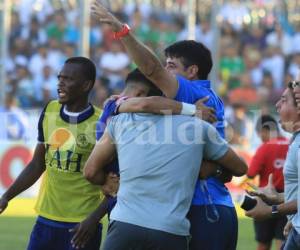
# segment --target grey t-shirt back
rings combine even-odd
[[[118,156],[120,172],[120,185],[117,203],[111,214],[111,219],[178,235],[189,235],[190,224],[186,217],[192,198],[202,159],[214,160],[222,157],[228,150],[227,144],[219,135],[213,126],[197,118],[179,115],[175,116],[164,116],[144,114],[121,114],[112,118],[107,128],[109,134],[116,145]]]

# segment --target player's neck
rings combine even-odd
[[[86,109],[89,105],[88,100],[85,100],[80,102],[80,101],[70,104],[66,104],[65,106],[67,111],[75,113],[78,113]]]

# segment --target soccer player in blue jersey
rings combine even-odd
[[[155,54],[135,38],[128,25],[122,23],[97,2],[92,5],[92,12],[98,19],[102,23],[109,24],[116,38],[120,39],[130,56],[144,75],[160,88],[166,97],[180,101],[195,103],[198,99],[208,96],[210,97],[205,104],[215,109],[218,121],[216,127],[220,135],[224,137],[224,106],[221,100],[211,88],[210,83],[207,79],[212,67],[212,60],[210,52],[203,44],[193,41],[184,41],[178,42],[172,45],[165,50],[167,58],[165,69]],[[191,231],[192,239],[190,245],[192,250],[206,249],[213,250],[230,250],[236,248],[238,223],[235,209],[229,192],[223,183],[217,178],[210,178],[207,182],[201,181],[197,182],[195,193],[191,208],[188,216],[191,222]],[[221,167],[219,172],[223,172]]]

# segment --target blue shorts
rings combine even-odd
[[[69,223],[59,222],[47,219],[42,217],[38,217],[31,234],[30,239],[27,250],[75,250],[71,244],[71,240],[74,234],[69,232],[69,228],[70,229],[74,227],[79,223]],[[99,250],[101,242],[101,238],[102,226],[103,225],[99,224],[97,231],[84,248],[79,248],[82,250]]]
[[[188,214],[188,218],[191,224],[190,234],[191,232],[190,250],[235,250],[236,248],[238,232],[238,222],[236,212],[234,207],[231,207],[219,205],[213,205],[217,210],[218,216],[216,217],[212,212],[210,206],[206,205],[196,206],[198,205],[192,205]]]

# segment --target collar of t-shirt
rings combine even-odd
[[[94,114],[94,109],[92,105],[90,103],[89,106],[87,108],[80,112],[71,112],[67,110],[65,105],[62,106],[60,111],[60,115],[61,117],[65,122],[74,124],[82,122],[87,119],[92,115]]]
[[[71,117],[77,117],[82,114],[90,110],[91,109],[91,105],[90,104],[87,108],[80,112],[71,112],[67,110],[66,106],[63,106],[63,110],[64,114],[65,114]]]

